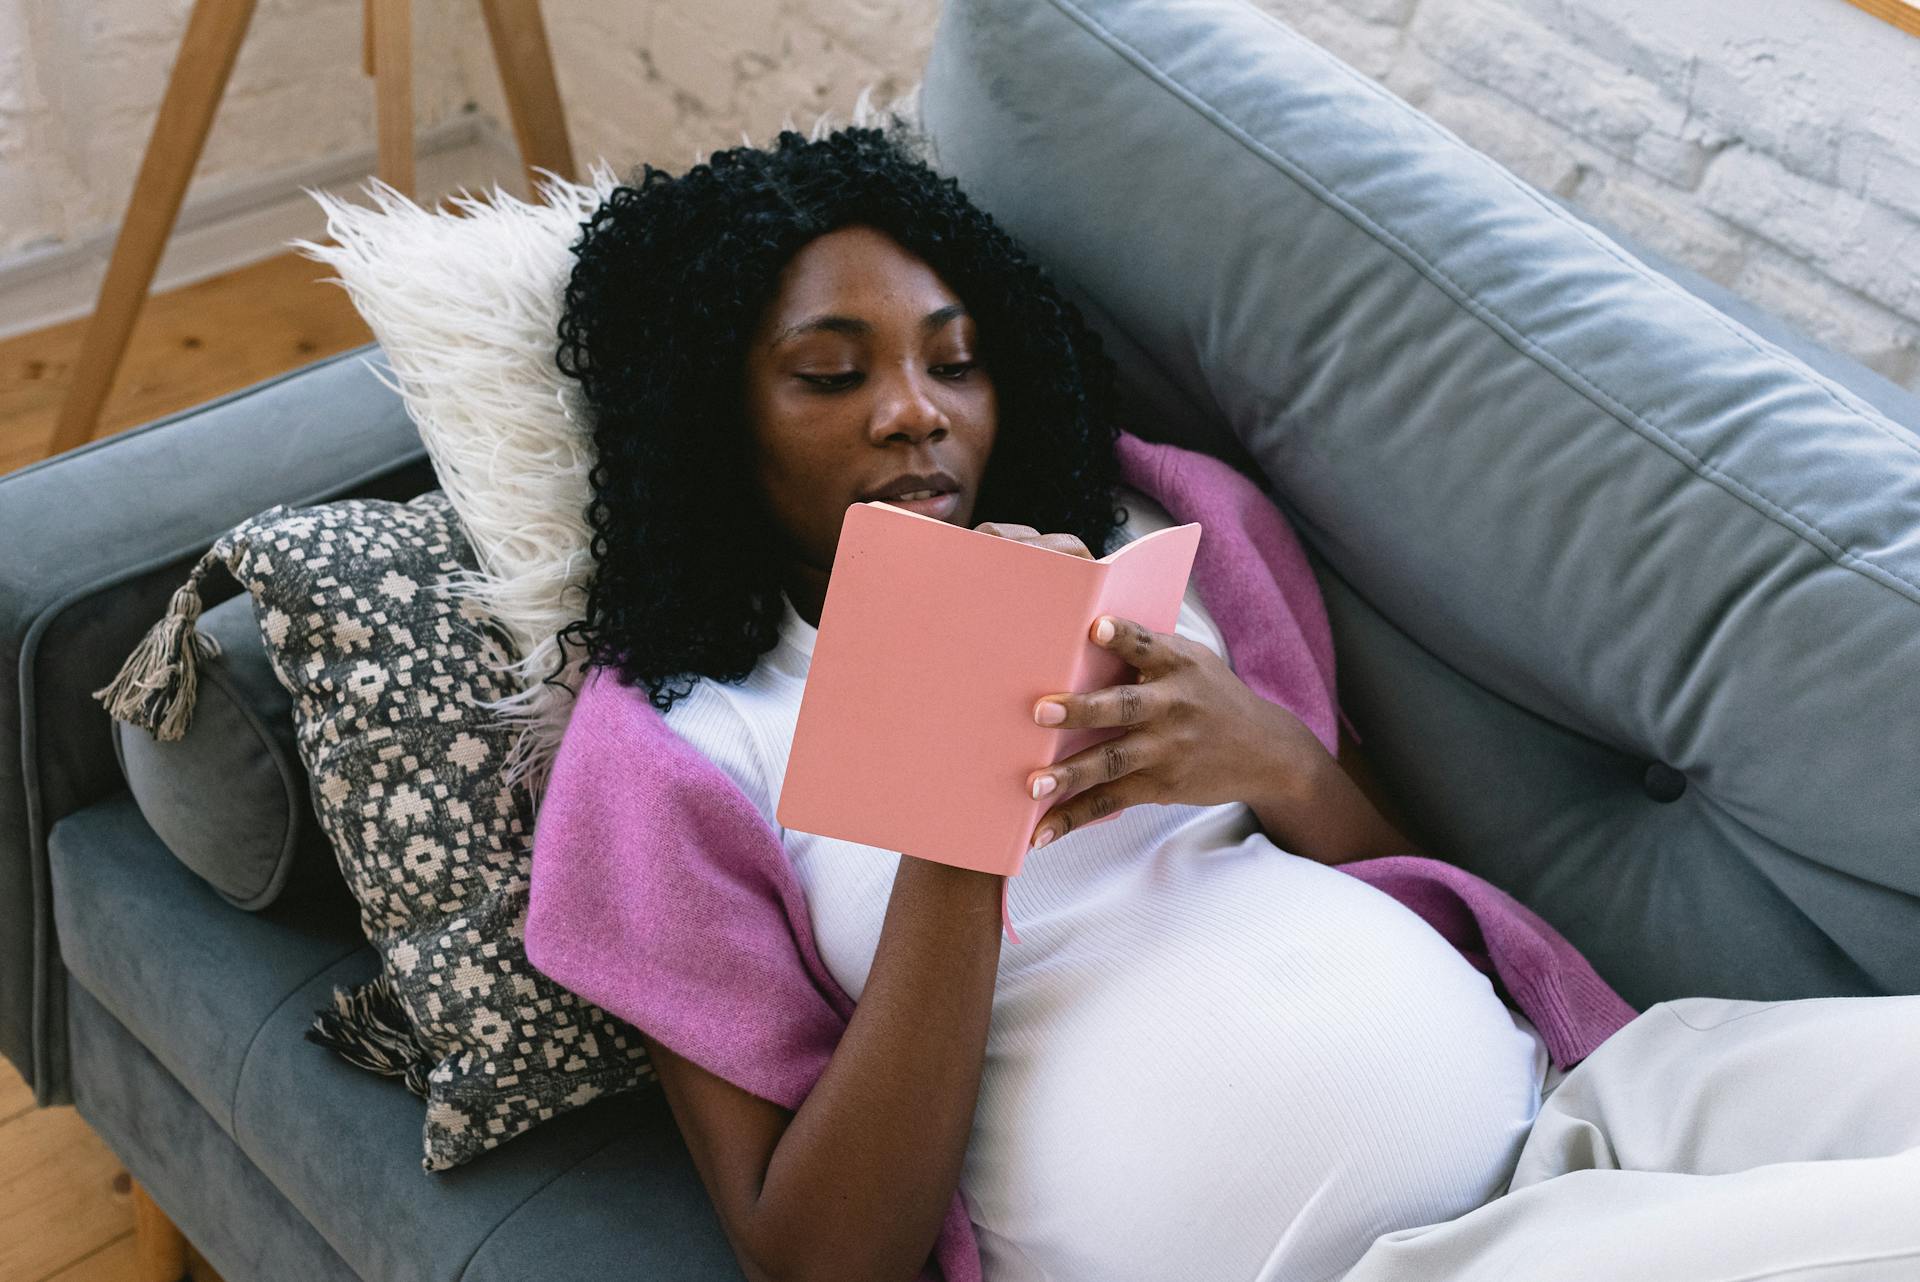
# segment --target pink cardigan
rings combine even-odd
[[[817,953],[803,894],[775,829],[722,770],[669,727],[640,686],[624,687],[610,670],[595,668],[582,685],[537,813],[525,945],[536,969],[727,1081],[789,1110],[797,1110],[828,1063],[854,1008]],[[1117,450],[1124,481],[1159,501],[1176,522],[1204,524],[1192,580],[1245,684],[1298,716],[1332,754],[1338,751],[1332,636],[1317,582],[1286,518],[1250,480],[1214,456],[1121,433]],[[1636,1014],[1555,929],[1506,893],[1458,867],[1411,855],[1334,865],[1392,896],[1421,916],[1499,987],[1542,1034],[1555,1064],[1568,1068]],[[982,1269],[968,1211],[957,1189],[922,1279],[979,1282]]]

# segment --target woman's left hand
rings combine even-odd
[[[1140,803],[1210,805],[1239,801],[1271,814],[1302,804],[1331,755],[1297,716],[1253,692],[1212,649],[1175,633],[1157,632],[1125,618],[1105,614],[1095,622],[1091,638],[1138,670],[1137,682],[1084,693],[1047,695],[1036,703],[1035,723],[1069,729],[1123,727],[1128,730],[1028,776],[1029,793],[1059,800],[1037,823],[1032,848]],[[1056,722],[1041,719],[1049,709],[1065,714]],[[1049,791],[1035,793],[1045,779],[1054,781]]]

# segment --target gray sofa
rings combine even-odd
[[[926,70],[920,106],[941,164],[1040,257],[1101,330],[1120,365],[1133,430],[1220,454],[1269,487],[1306,542],[1335,627],[1341,700],[1422,844],[1511,890],[1561,928],[1636,1005],[1690,993],[1761,997],[1920,991],[1920,400],[1687,273],[1601,234],[1238,0],[949,0]],[[228,1281],[740,1277],[668,1112],[656,1094],[608,1098],[553,1120],[444,1176],[420,1171],[421,1101],[301,1038],[314,1009],[377,969],[339,882],[318,876],[256,914],[224,901],[167,849],[132,799],[94,690],[107,682],[215,535],[265,507],[362,495],[407,498],[435,482],[401,404],[350,353],[0,479],[0,870],[0,1047],[47,1105],[71,1102]],[[216,574],[208,606],[236,588]]]

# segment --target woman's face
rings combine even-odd
[[[855,225],[821,235],[801,248],[782,271],[778,291],[750,337],[745,370],[745,408],[756,447],[756,481],[774,519],[788,536],[786,586],[799,612],[815,626],[847,507],[900,488],[894,483],[911,473],[937,478],[909,486],[953,492],[933,503],[893,502],[968,528],[996,433],[998,404],[990,374],[979,364],[975,327],[957,296],[925,262],[873,227]]]

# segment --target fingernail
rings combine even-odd
[[[1032,788],[1032,795],[1033,799],[1039,799],[1051,793],[1056,787],[1053,776],[1047,775],[1036,780]]]
[[[1044,828],[1039,833],[1035,840],[1033,848],[1037,849],[1049,843],[1055,836],[1054,831],[1050,828]]]
[[[1039,704],[1036,710],[1035,717],[1038,724],[1049,726],[1059,724],[1064,721],[1065,714],[1064,709],[1058,702],[1044,701]]]
[[[1111,618],[1103,617],[1096,623],[1095,634],[1096,640],[1103,643],[1111,640],[1115,632],[1115,628]]]

